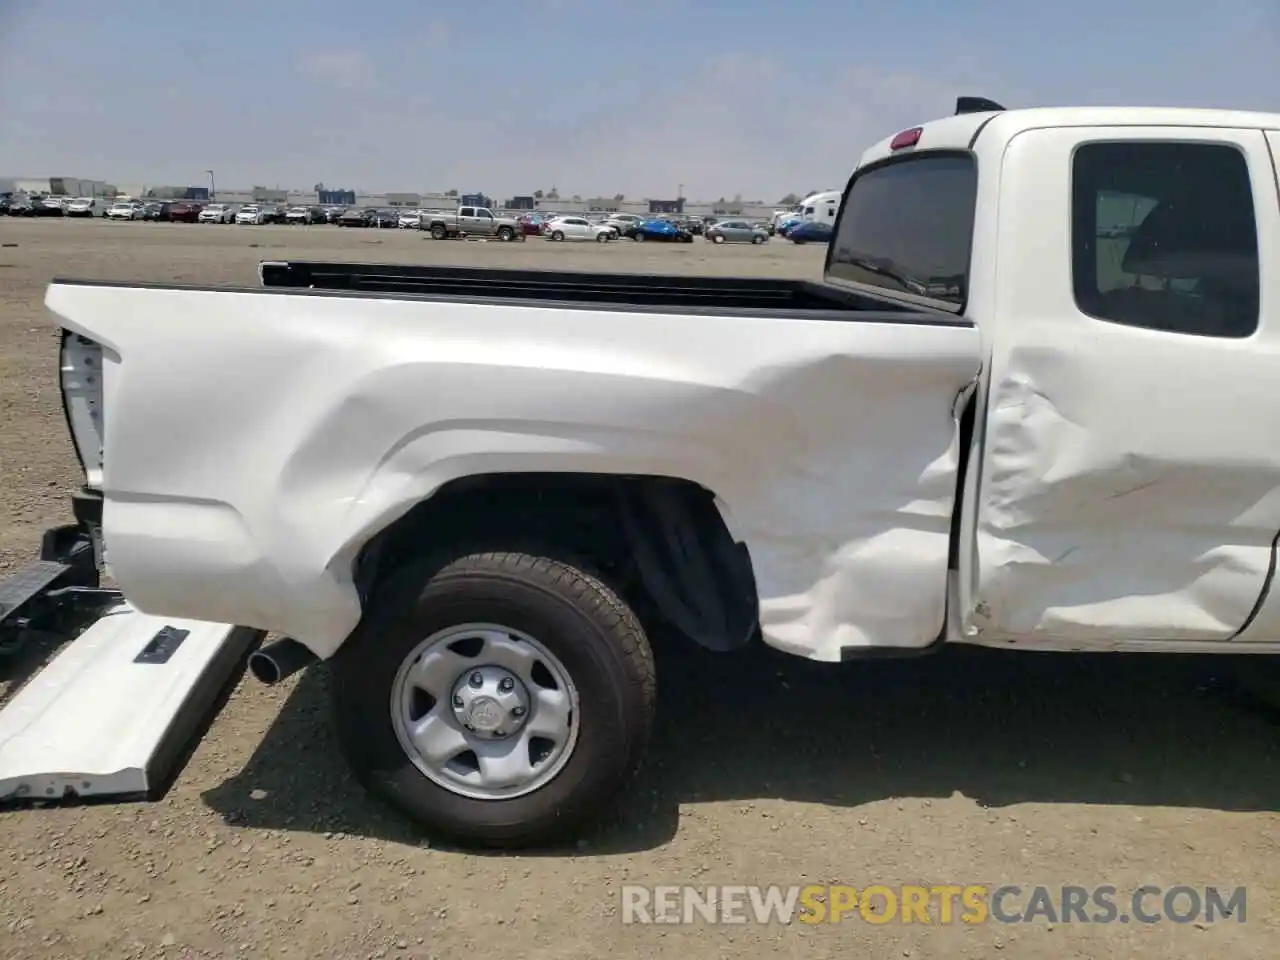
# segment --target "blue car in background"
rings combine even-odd
[[[803,217],[798,214],[794,216],[788,217],[779,222],[777,229],[777,234],[786,238],[792,230],[798,225],[806,222]]]
[[[833,236],[833,229],[830,224],[818,221],[807,221],[793,225],[786,235],[788,239],[795,243],[800,244],[812,242],[828,244]]]
[[[693,240],[693,234],[669,221],[660,219],[645,220],[628,228],[621,235],[636,241],[684,242],[690,244]]]

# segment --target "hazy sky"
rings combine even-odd
[[[222,187],[325,185],[366,191],[477,190],[499,197],[557,186],[562,194],[673,197],[681,183],[690,198],[776,199],[786,192],[841,186],[863,148],[898,129],[950,112],[959,93],[989,96],[1008,106],[1089,103],[1219,106],[1280,111],[1280,0],[1030,0],[876,0],[367,0],[359,3],[330,0],[0,0],[0,175],[73,175],[124,184],[203,184],[211,167]]]

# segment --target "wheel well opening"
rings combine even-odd
[[[758,632],[758,596],[747,546],[732,540],[710,490],[690,481],[668,477],[588,474],[519,473],[474,476],[451,481],[372,539],[356,558],[356,581],[364,600],[384,572],[431,551],[512,549],[551,551],[600,577],[622,596],[649,627],[672,629],[710,650],[729,650],[749,642]]]

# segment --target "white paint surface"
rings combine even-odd
[[[978,333],[971,327],[700,316],[254,293],[53,285],[46,300],[63,324],[105,344],[104,531],[113,574],[131,601],[144,611],[260,627],[293,636],[324,657],[336,650],[361,615],[351,565],[366,541],[453,478],[493,472],[577,471],[683,477],[715,491],[754,562],[766,641],[793,653],[832,661],[844,646],[919,647],[936,639],[943,627],[949,528],[958,461],[952,399],[977,371]]]
[[[182,757],[165,744],[171,732],[192,733],[254,638],[251,633],[227,625],[150,617],[123,605],[107,612],[67,646],[0,710],[0,800],[57,799],[68,793],[84,796],[148,794],[172,771],[161,767]],[[165,625],[190,632],[166,663],[136,663],[135,658]]]

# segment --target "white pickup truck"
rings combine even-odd
[[[341,742],[361,782],[433,833],[468,843],[516,847],[572,834],[622,788],[644,752],[655,708],[655,671],[647,634],[659,628],[720,652],[759,642],[816,661],[919,654],[953,642],[1035,650],[1280,653],[1280,591],[1275,584],[1280,516],[1280,195],[1280,115],[1175,109],[1082,108],[1012,111],[962,98],[955,115],[906,130],[868,149],[847,185],[821,282],[287,262],[262,263],[260,290],[55,280],[46,303],[64,332],[61,375],[69,426],[88,478],[74,524],[48,533],[43,557],[0,596],[4,624],[32,629],[69,609],[108,610],[0,713],[0,792],[20,797],[151,789],[174,744],[263,630],[287,636],[252,653],[251,669],[268,683],[326,659]]]

